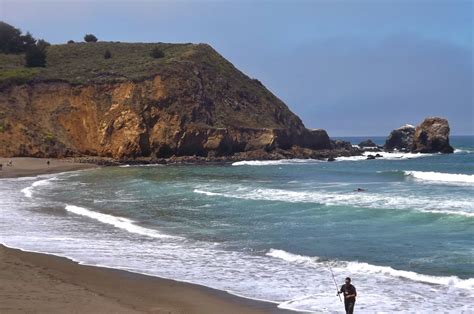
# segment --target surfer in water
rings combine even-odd
[[[368,190],[362,188],[358,188],[353,191],[355,192],[364,192]]]
[[[357,294],[356,292],[356,288],[351,284],[351,278],[347,277],[345,280],[345,284],[340,287],[342,288],[338,291],[338,295],[343,293],[344,297],[344,300],[345,310],[347,314],[352,314],[354,310],[355,303]]]

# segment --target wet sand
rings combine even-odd
[[[216,289],[113,269],[81,265],[68,259],[51,255],[21,251],[0,245],[0,313],[200,313],[295,313],[278,309],[275,304],[241,298]],[[75,163],[69,160],[60,160],[50,159],[50,166],[46,163],[48,159],[28,158],[12,158],[13,167],[6,166],[9,159],[0,158],[3,168],[0,172],[0,178],[27,176],[84,169],[97,166],[92,164]]]

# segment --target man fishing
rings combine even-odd
[[[356,288],[351,284],[351,278],[347,277],[345,280],[345,284],[340,287],[342,288],[338,291],[338,295],[342,293],[344,296],[344,300],[345,310],[347,314],[352,314],[354,310],[355,303],[357,294],[356,292]]]

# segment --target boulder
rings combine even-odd
[[[412,151],[418,153],[435,153],[439,152],[444,153],[453,153],[454,149],[449,143],[449,137],[450,129],[448,121],[446,119],[437,117],[432,117],[424,120],[420,125],[416,127],[414,134]]]
[[[384,149],[389,151],[396,150],[411,151],[413,146],[413,137],[415,133],[415,127],[408,124],[392,131],[388,137],[385,142]]]
[[[368,140],[363,141],[358,144],[359,147],[377,147],[377,145],[370,139],[366,139]]]

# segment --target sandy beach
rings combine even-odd
[[[0,313],[7,313],[225,313],[273,313],[282,312],[274,304],[249,300],[233,296],[227,293],[195,285],[117,270],[105,268],[80,265],[68,259],[44,254],[27,252],[0,246]]]
[[[14,158],[0,158],[0,164],[2,164],[0,172],[0,178],[31,176],[53,173],[86,169],[97,167],[97,165],[86,163],[79,163],[75,162],[71,159],[53,159],[41,158],[19,157]],[[8,164],[11,160],[11,166]]]
[[[246,299],[231,295],[225,292],[191,284],[112,269],[81,265],[68,259],[51,255],[21,251],[0,245],[0,313],[231,313],[282,313],[287,312],[277,308],[274,304]],[[42,159],[36,158],[11,158],[13,166],[6,166],[10,159],[0,158],[3,168],[0,173],[0,178],[27,176],[91,168],[97,166],[92,164],[75,163],[69,160]]]

